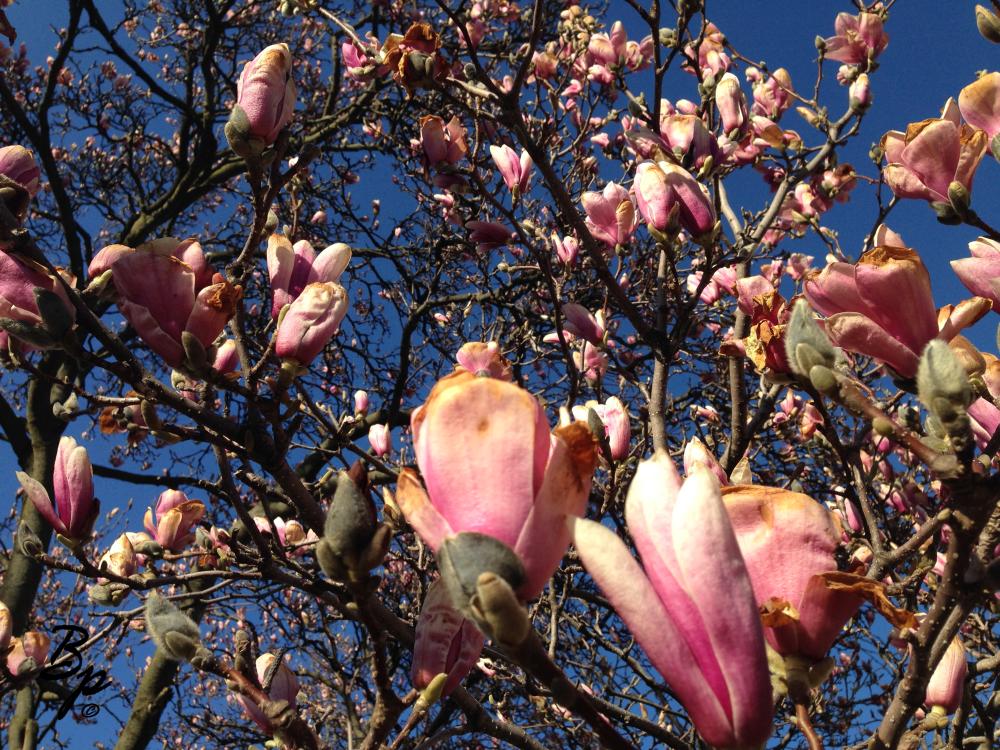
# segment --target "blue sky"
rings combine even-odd
[[[975,71],[990,66],[998,51],[979,36],[974,26],[973,3],[941,3],[936,0],[908,0],[895,4],[888,26],[890,43],[873,78],[873,106],[865,120],[861,135],[845,154],[862,174],[874,174],[866,152],[888,129],[904,129],[907,123],[935,116],[947,98],[975,79]],[[795,84],[810,88],[815,74],[815,36],[832,36],[835,13],[854,10],[850,4],[795,0],[755,2],[716,0],[708,2],[710,13],[737,49],[750,58],[767,60],[770,68],[787,67]],[[949,270],[948,261],[969,255],[965,246],[978,235],[973,228],[941,226],[925,203],[909,200],[898,207],[888,223],[919,251],[930,271],[938,305],[958,301],[969,295]],[[7,11],[34,64],[43,64],[55,44],[51,28],[65,18],[65,4],[58,0],[17,0]],[[850,204],[838,205],[826,216],[826,223],[840,232],[842,245],[848,253],[856,253],[876,216],[870,188],[862,184],[854,191]],[[989,199],[1000,179],[998,164],[989,156],[978,171],[972,203],[988,223],[1000,225],[1000,206]],[[823,68],[828,79],[826,100],[835,113],[846,104],[846,90],[832,82],[838,65],[829,61]],[[997,318],[992,313],[974,328],[971,337],[983,350],[992,352]],[[126,504],[131,489],[107,480],[97,480],[97,492],[108,503]],[[12,499],[16,488],[14,463],[6,452],[0,455],[0,491]],[[665,93],[668,99],[689,98],[694,94],[691,77],[673,78]],[[623,2],[614,2],[607,18],[608,24],[621,17],[631,30],[637,29],[634,12]],[[138,488],[134,496],[139,512],[130,527],[137,529],[141,512],[156,495],[152,488]],[[98,729],[80,728],[78,747],[92,747],[95,738],[107,739]],[[797,241],[794,250],[822,255],[825,251],[816,239]],[[809,126],[791,111],[782,124],[800,131],[808,139]],[[761,190],[748,207],[756,209],[765,196]],[[120,7],[118,2],[101,2],[108,8]]]

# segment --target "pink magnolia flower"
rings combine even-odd
[[[992,300],[994,311],[1000,313],[1000,243],[985,237],[980,237],[968,245],[972,258],[951,261],[951,267],[963,284],[975,295]]]
[[[863,12],[855,16],[842,12],[837,15],[835,22],[835,36],[825,39],[826,58],[848,64],[864,65],[878,57],[888,44],[888,36],[884,31],[882,18],[875,13]]]
[[[35,297],[35,290],[40,289],[53,293],[62,301],[71,320],[75,318],[76,311],[59,281],[40,269],[33,267],[16,257],[0,250],[0,317],[8,318],[33,325],[42,325],[43,321]]]
[[[580,422],[587,423],[589,419],[589,411],[593,410],[601,421],[610,448],[611,458],[616,461],[620,461],[628,456],[630,440],[630,417],[626,406],[616,397],[612,396],[603,404],[590,400],[584,406],[577,405],[573,407],[572,412],[575,419]]]
[[[978,318],[968,316],[972,311],[965,309],[961,318],[954,316],[949,327],[939,329],[938,314],[933,302],[929,274],[916,252],[906,247],[880,246],[866,252],[856,264],[832,262],[820,272],[809,275],[804,285],[805,296],[814,309],[826,316],[825,331],[833,343],[847,350],[870,356],[886,364],[905,378],[916,374],[919,357],[927,343],[935,338],[949,339]]]
[[[504,357],[497,342],[466,342],[455,355],[458,365],[474,375],[493,377],[508,381],[513,379],[510,363]]]
[[[180,257],[205,260],[196,242],[164,238],[141,245],[134,250],[124,248],[94,267],[98,260],[97,256],[90,268],[91,275],[104,269],[104,261],[111,270],[121,312],[150,348],[171,367],[180,369],[186,358],[182,337],[183,332],[191,333],[206,348],[212,345],[234,312],[242,290],[215,274],[214,283],[199,287],[209,269],[200,269]]]
[[[446,697],[461,683],[478,661],[485,639],[476,625],[462,616],[452,605],[446,588],[441,579],[437,579],[429,587],[416,625],[411,674],[413,685],[418,690],[424,690],[437,674],[448,674],[442,694]]]
[[[715,476],[721,486],[727,486],[731,484],[729,477],[714,455],[699,438],[692,438],[686,443],[683,458],[684,473],[689,477],[700,467],[708,470]]]
[[[958,104],[963,118],[968,124],[985,132],[991,141],[1000,131],[1000,72],[991,72],[981,77],[976,81],[962,89],[959,95]]]
[[[654,137],[649,144],[655,148],[648,149],[650,157],[657,148],[665,145],[672,153],[678,162],[694,171],[699,171],[710,157],[718,162],[721,154],[715,135],[706,127],[702,119],[697,114],[682,114],[678,113],[661,118],[660,129],[661,144],[657,144]],[[647,131],[639,130],[639,138],[646,137]]]
[[[226,339],[223,343],[218,346],[212,364],[212,368],[217,372],[224,375],[234,373],[239,365],[239,357],[235,339]]]
[[[698,68],[702,71],[703,75],[710,74],[717,79],[731,66],[731,57],[725,52],[726,39],[723,33],[712,23],[708,23],[698,38],[700,42],[696,52],[692,43],[684,48],[685,57],[698,59]],[[683,69],[693,72],[686,63]]]
[[[201,501],[190,500],[183,491],[169,489],[160,494],[154,509],[149,507],[144,517],[144,526],[153,539],[164,548],[176,552],[180,552],[195,539],[193,528],[205,513],[205,506]]]
[[[22,636],[11,639],[5,662],[6,669],[9,674],[16,677],[26,674],[32,669],[39,669],[43,667],[47,659],[50,645],[50,638],[41,632],[29,631]]]
[[[561,560],[569,542],[569,532],[564,523],[566,516],[584,513],[596,458],[594,441],[588,429],[580,423],[558,428],[551,434],[543,409],[533,395],[511,383],[493,378],[480,378],[461,370],[437,382],[424,405],[413,412],[411,423],[416,458],[423,480],[423,487],[412,469],[406,468],[400,475],[396,500],[408,522],[436,553],[444,539],[460,532],[477,532],[489,535],[509,546],[524,564],[525,579],[516,592],[523,601],[537,596]]]
[[[6,604],[0,601],[0,654],[6,653],[12,636],[13,621],[11,613]]]
[[[237,85],[237,105],[245,112],[250,123],[250,135],[260,139],[267,145],[273,144],[279,134],[291,121],[295,104],[296,90],[292,75],[292,55],[287,44],[281,43],[267,47],[245,66]]]
[[[99,502],[94,497],[92,468],[86,448],[78,445],[72,437],[64,436],[59,440],[53,475],[53,488],[54,504],[43,485],[25,473],[15,472],[28,498],[50,526],[61,536],[73,543],[83,542],[90,538],[99,510]]]
[[[276,320],[282,308],[297,299],[308,284],[320,282],[337,282],[350,261],[352,254],[351,248],[344,243],[334,243],[323,250],[318,256],[308,241],[300,240],[293,245],[285,235],[271,234],[267,244],[267,263],[272,293],[272,318]]]
[[[441,163],[455,165],[461,160],[467,151],[466,132],[459,119],[453,116],[446,125],[442,118],[436,115],[427,115],[420,119],[420,141],[428,166],[435,166]]]
[[[296,706],[296,697],[299,690],[299,685],[296,676],[283,660],[278,667],[267,691],[269,698],[273,701],[286,701],[293,710]],[[248,717],[260,728],[263,733],[270,735],[274,734],[275,728],[261,709],[252,699],[238,693],[234,696]],[[255,668],[258,680],[263,685],[265,678],[278,657],[270,653],[263,653],[256,659]]]
[[[600,523],[572,518],[574,542],[584,565],[689,714],[694,726],[707,744],[718,747],[749,747],[762,745],[770,734],[773,709],[763,634],[750,577],[725,511],[716,477],[699,465],[683,483],[670,456],[662,451],[640,463],[627,495],[625,510],[627,526],[642,560],[641,569],[617,534]]]
[[[584,192],[581,201],[587,216],[586,225],[594,237],[612,247],[627,243],[637,225],[634,206],[626,189],[614,182],[609,182],[601,192]]]
[[[669,232],[679,227],[696,237],[712,232],[716,221],[714,207],[706,190],[687,170],[668,161],[654,162],[649,161],[638,164],[634,187],[639,211],[649,228],[658,232]]]
[[[851,84],[849,88],[849,103],[852,109],[863,112],[871,105],[871,99],[870,82],[867,74],[861,73]]]
[[[298,521],[294,519],[285,521],[282,517],[278,516],[273,519],[274,527],[277,533],[279,543],[283,547],[291,547],[291,555],[298,557],[306,554],[308,545],[318,543],[318,537],[314,531],[308,530]],[[259,531],[268,534],[272,533],[271,523],[265,518],[254,516],[254,522]],[[213,528],[216,534],[217,547],[227,545],[218,543],[218,530]]]
[[[749,116],[746,97],[741,89],[739,79],[731,73],[725,73],[717,84],[714,95],[716,107],[721,121],[723,134],[738,141],[745,135],[749,122]]]
[[[308,284],[288,308],[276,330],[275,353],[281,359],[294,361],[301,367],[307,367],[337,333],[349,307],[347,292],[342,286],[334,282],[317,282]]]
[[[968,669],[966,652],[959,637],[955,636],[931,676],[926,689],[924,704],[934,712],[941,714],[952,714],[961,706]]]
[[[373,451],[377,456],[382,457],[386,456],[391,450],[392,446],[391,437],[391,432],[389,426],[385,424],[375,424],[370,427],[368,435],[369,442]]]
[[[823,659],[846,622],[855,612],[863,601],[858,595],[847,591],[828,588],[826,575],[837,571],[835,552],[840,542],[841,533],[833,514],[809,496],[772,487],[738,485],[722,489],[723,499],[752,583],[757,603],[762,607],[765,635],[769,644],[781,655],[799,655],[815,660]]]
[[[466,222],[465,226],[469,231],[469,241],[476,243],[477,252],[485,253],[509,243],[514,236],[508,227],[500,223],[474,220]]]
[[[106,571],[121,577],[128,577],[136,573],[140,564],[144,561],[145,557],[137,554],[134,548],[136,543],[149,540],[149,536],[144,533],[126,532],[117,537],[111,546],[100,559],[98,563],[99,570]]]
[[[534,164],[528,152],[523,149],[519,158],[516,152],[510,147],[504,144],[500,146],[490,146],[491,156],[509,190],[516,195],[523,195],[527,190]]]
[[[755,68],[748,68],[747,73],[748,79],[752,81],[753,96],[754,100],[751,110],[752,114],[767,118],[772,121],[777,122],[785,111],[790,107],[794,100],[792,94],[793,89],[790,75],[786,69],[780,68],[769,75],[765,75]]]
[[[595,386],[600,383],[607,371],[609,363],[607,354],[598,347],[584,340],[581,349],[573,352],[573,360],[576,367],[590,384]]]
[[[940,118],[933,118],[910,124],[905,132],[891,131],[884,135],[881,142],[887,163],[883,175],[896,197],[921,199],[930,202],[949,203],[948,188],[950,183],[958,182],[971,192],[974,175],[988,147],[987,136],[983,131],[961,123],[959,110],[950,99]]]
[[[41,172],[31,152],[27,149],[19,145],[12,145],[0,148],[0,175],[12,181],[22,188],[31,197],[36,195],[40,187]]]
[[[356,414],[366,414],[369,408],[369,394],[364,390],[357,390],[354,394],[354,408]]]
[[[576,262],[579,251],[579,242],[575,237],[569,236],[562,238],[556,233],[552,233],[552,244],[558,258],[562,262],[568,266],[573,266]]]
[[[606,333],[603,311],[599,311],[597,317],[592,314],[583,306],[575,303],[567,303],[562,306],[563,321],[562,322],[564,331],[575,337],[584,339],[595,345],[602,345]]]
[[[618,65],[624,58],[626,54],[627,35],[624,26],[621,21],[617,21],[613,24],[610,34],[604,33],[596,33],[591,35],[587,50],[591,58],[596,62],[603,65]]]

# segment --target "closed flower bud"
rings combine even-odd
[[[826,335],[816,321],[809,304],[801,298],[795,305],[785,335],[786,353],[789,365],[794,373],[803,377],[808,377],[813,366],[820,365],[830,368],[834,367],[841,355],[830,343]]]
[[[291,121],[295,104],[296,90],[292,75],[292,56],[287,44],[282,43],[267,47],[245,66],[237,86],[237,105],[244,114],[246,122],[240,122],[239,127],[251,137],[260,140],[265,145],[272,145],[281,131]]]
[[[166,658],[175,661],[186,661],[191,659],[201,646],[200,632],[196,623],[170,601],[153,592],[147,598],[145,606],[145,616],[146,630]]]
[[[963,414],[971,401],[971,391],[966,371],[949,346],[944,341],[934,340],[927,345],[921,357],[917,373],[918,396],[923,404],[947,427]]]
[[[977,28],[982,36],[987,40],[994,43],[1000,43],[1000,18],[992,11],[981,5],[976,5],[975,11]]]

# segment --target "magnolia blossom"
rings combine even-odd
[[[445,585],[438,578],[429,587],[416,625],[411,674],[414,687],[420,690],[425,689],[437,675],[443,673],[448,676],[441,695],[447,696],[458,686],[476,664],[484,644],[484,637],[475,624],[465,618],[453,607]]]
[[[869,12],[862,12],[855,16],[842,12],[837,15],[835,22],[836,35],[824,40],[825,54],[826,58],[848,64],[864,65],[878,57],[888,44],[888,36],[884,30],[882,18],[877,14]]]
[[[963,284],[975,295],[992,300],[994,312],[1000,312],[1000,242],[984,237],[980,237],[968,245],[972,257],[949,262],[952,268]]]
[[[509,190],[518,195],[524,194],[528,187],[534,165],[530,155],[523,149],[519,157],[513,149],[505,144],[498,146],[490,146],[490,154]]]
[[[557,233],[552,233],[552,245],[559,260],[568,266],[573,266],[576,262],[579,251],[579,241],[573,236],[560,237]]]
[[[0,148],[0,175],[15,183],[26,192],[29,197],[32,197],[39,191],[41,172],[31,152],[27,149],[19,145],[12,145]]]
[[[716,106],[722,126],[722,133],[736,140],[741,140],[747,128],[749,121],[749,116],[746,98],[741,88],[739,80],[736,76],[730,73],[725,73],[717,84],[714,96]]]
[[[582,373],[589,383],[596,386],[602,380],[608,368],[609,362],[607,354],[599,347],[585,340],[581,348],[573,351],[573,359],[575,367]]]
[[[292,547],[291,554],[296,557],[306,554],[308,545],[318,543],[318,537],[314,531],[308,530],[297,520],[293,519],[285,521],[282,517],[278,516],[273,519],[273,527],[276,532],[280,545],[284,547]],[[263,533],[272,533],[272,526],[270,521],[266,518],[255,516],[253,520],[257,529]],[[214,529],[218,540],[219,529]],[[228,546],[223,543],[215,546]]]
[[[952,641],[931,676],[926,688],[924,704],[936,712],[946,714],[954,713],[961,706],[968,669],[966,651],[960,639],[957,635]]]
[[[120,535],[100,559],[98,563],[99,570],[105,571],[121,577],[128,577],[135,574],[145,557],[136,554],[134,546],[140,541],[150,540],[147,534],[127,532]]]
[[[641,569],[619,537],[604,524],[573,518],[574,541],[583,564],[682,703],[705,742],[714,747],[749,747],[762,745],[771,733],[772,696],[761,624],[750,579],[720,495],[719,484],[713,474],[698,464],[683,483],[668,453],[661,451],[639,465],[626,497],[625,520],[643,562]]]
[[[195,536],[193,529],[196,523],[200,521],[205,512],[205,507],[202,502],[189,499],[183,491],[169,489],[160,494],[154,509],[149,507],[144,517],[144,526],[153,539],[164,548],[178,553],[194,540]]]
[[[693,438],[686,443],[683,456],[683,464],[685,473],[688,477],[700,468],[706,469],[712,473],[722,486],[729,486],[731,482],[724,469],[713,454],[702,441],[697,438]]]
[[[72,437],[64,436],[59,440],[52,480],[54,503],[43,485],[24,472],[15,473],[28,498],[46,521],[60,536],[73,543],[79,543],[90,538],[99,510],[99,502],[94,497],[92,467],[86,448],[78,445]]]
[[[278,135],[292,119],[296,95],[296,90],[292,75],[292,55],[287,44],[281,43],[267,47],[245,66],[237,85],[237,106],[241,108],[249,120],[249,135],[260,139],[267,145],[274,143]]]
[[[369,428],[368,438],[373,452],[379,457],[384,457],[392,450],[391,430],[387,424],[374,424]]]
[[[502,224],[495,222],[473,220],[466,222],[465,226],[469,231],[469,240],[476,244],[477,253],[486,253],[510,242],[514,235],[509,228]]]
[[[354,394],[354,408],[356,414],[366,414],[369,408],[369,394],[364,390],[357,390]]]
[[[6,653],[12,636],[13,622],[11,613],[7,605],[0,601],[0,654]]]
[[[167,365],[176,369],[184,364],[186,356],[183,340],[183,333],[192,334],[197,342],[207,348],[215,341],[234,312],[242,291],[210,270],[196,241],[162,237],[133,249],[123,246],[109,246],[96,256],[90,267],[91,278],[110,268],[118,298],[118,305],[123,315],[152,350],[163,358]]]
[[[427,115],[420,119],[420,143],[428,166],[435,166],[441,163],[456,165],[467,152],[467,144],[465,138],[466,132],[459,119],[454,117],[446,124],[442,118],[436,115]]]
[[[281,359],[293,361],[301,367],[307,367],[337,333],[349,307],[347,292],[342,286],[334,282],[315,282],[307,285],[302,292],[289,306],[277,328],[275,342],[275,354]]]
[[[717,140],[713,133],[709,131],[701,117],[696,114],[674,114],[661,118],[659,129],[662,143],[657,145],[666,146],[680,163],[694,171],[700,170],[710,158],[718,162],[721,155]],[[637,144],[643,152],[650,150],[642,148],[641,139]],[[638,134],[640,139],[646,134],[641,129]],[[643,155],[653,156],[654,149]]]
[[[991,141],[1000,131],[1000,72],[991,72],[981,77],[961,90],[958,100],[958,104],[963,118],[970,125],[981,130],[985,131]]]
[[[612,396],[603,404],[592,400],[581,406],[577,405],[573,407],[572,412],[575,419],[581,422],[589,422],[589,412],[593,411],[601,422],[610,448],[610,453],[613,460],[619,461],[627,457],[629,453],[630,433],[630,417],[626,405],[616,397]]]
[[[50,275],[30,266],[20,259],[0,250],[0,316],[36,326],[40,326],[44,324],[35,295],[35,289],[44,290],[53,294],[63,303],[69,321],[75,319],[75,310],[60,282]]]
[[[717,79],[731,66],[731,58],[725,50],[726,38],[714,23],[708,22],[697,37],[699,43],[696,51],[693,44],[686,45],[683,52],[687,58],[697,58],[698,66],[704,76],[710,74]],[[683,69],[694,72],[686,63]]]
[[[896,196],[949,204],[949,184],[956,182],[971,191],[974,174],[988,147],[987,133],[962,123],[958,108],[950,99],[940,117],[910,124],[905,132],[891,131],[884,135],[881,142],[887,163],[884,172],[886,181]]]
[[[870,356],[886,364],[905,377],[913,377],[916,373],[920,355],[927,343],[936,338],[951,339],[964,327],[974,322],[989,309],[988,303],[972,300],[959,305],[943,326],[939,326],[937,310],[933,302],[929,274],[916,252],[907,248],[886,245],[865,252],[856,264],[831,262],[821,272],[808,275],[803,291],[812,307],[826,316],[825,331],[834,344],[847,350]]]
[[[862,601],[859,595],[846,591],[827,588],[825,575],[837,571],[836,551],[841,539],[841,532],[834,514],[808,496],[772,487],[738,485],[722,489],[723,499],[752,583],[757,603],[762,607],[766,641],[781,655],[799,655],[816,661],[824,657],[848,619],[855,613]]]
[[[456,354],[456,360],[459,366],[469,372],[479,376],[487,376],[509,381],[513,379],[510,363],[504,357],[497,342],[492,341],[488,342],[469,342],[464,344]]]
[[[564,521],[567,515],[581,515],[585,509],[596,459],[594,441],[586,426],[575,424],[550,432],[543,408],[531,394],[511,383],[494,378],[480,378],[462,369],[436,383],[425,403],[412,413],[411,424],[416,460],[423,478],[423,486],[413,470],[405,467],[400,475],[396,500],[408,522],[436,553],[443,540],[460,532],[478,532],[495,538],[511,548],[524,565],[525,579],[516,592],[523,601],[536,597],[560,562],[570,540]]]
[[[282,308],[297,299],[307,285],[322,282],[337,282],[350,261],[352,254],[351,248],[344,243],[334,243],[323,250],[318,257],[309,241],[301,240],[292,245],[287,237],[273,233],[267,242],[267,263],[272,293],[272,318],[277,319]]]
[[[636,169],[635,188],[636,200],[640,213],[650,229],[659,232],[668,232],[679,227],[697,237],[708,233],[714,228],[716,220],[714,207],[707,191],[687,170],[670,162],[642,162]]]
[[[601,192],[584,192],[581,200],[587,216],[586,225],[594,237],[604,242],[611,247],[628,242],[637,225],[635,209],[626,189],[614,182],[609,182]]]
[[[299,690],[299,684],[294,674],[284,661],[277,668],[266,692],[272,701],[286,701],[293,710],[296,706],[296,697]],[[273,735],[276,729],[255,701],[238,693],[234,696],[248,717],[266,734]],[[274,662],[279,658],[275,655],[270,653],[263,653],[256,659],[255,666],[258,681],[263,685],[267,674],[272,671]]]
[[[17,677],[44,666],[47,659],[50,645],[50,637],[40,632],[30,631],[19,637],[15,637],[10,640],[9,650],[6,655],[5,664],[6,670],[10,675]]]

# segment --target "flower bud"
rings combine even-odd
[[[238,108],[244,113],[233,129],[239,128],[239,135],[257,140],[265,146],[273,144],[279,134],[291,121],[295,104],[296,90],[291,74],[292,68],[292,57],[288,45],[282,43],[267,47],[245,66],[238,84],[237,104],[234,114]],[[227,138],[231,127],[227,123]]]
[[[994,12],[981,5],[977,4],[975,10],[977,28],[982,36],[987,40],[994,43],[1000,43],[1000,17]]]
[[[946,426],[954,421],[959,415],[963,414],[971,401],[971,391],[966,372],[961,363],[947,344],[935,338],[926,346],[920,360],[917,375],[918,396],[923,404]]]
[[[193,620],[170,601],[153,592],[147,598],[145,605],[145,616],[146,630],[166,658],[175,661],[189,661],[202,646],[198,626]]]
[[[343,580],[353,573],[361,573],[359,562],[373,541],[377,530],[377,521],[375,508],[368,493],[367,476],[359,461],[354,464],[349,472],[339,472],[335,493],[326,517],[323,536],[317,547],[317,557],[323,571],[332,579]]]
[[[522,585],[525,576],[523,564],[510,547],[493,537],[477,532],[461,532],[442,541],[437,554],[438,565],[453,605],[465,616],[475,622],[485,634],[492,635],[490,620],[486,619],[483,610],[475,606],[474,601],[477,596],[480,577],[485,574],[491,574],[504,580],[513,591]],[[495,591],[492,587],[488,593]]]
[[[819,326],[808,303],[801,298],[795,305],[785,335],[786,356],[793,372],[803,377],[809,377],[812,368],[817,365],[832,369],[842,357],[841,353],[831,345],[825,333]]]

